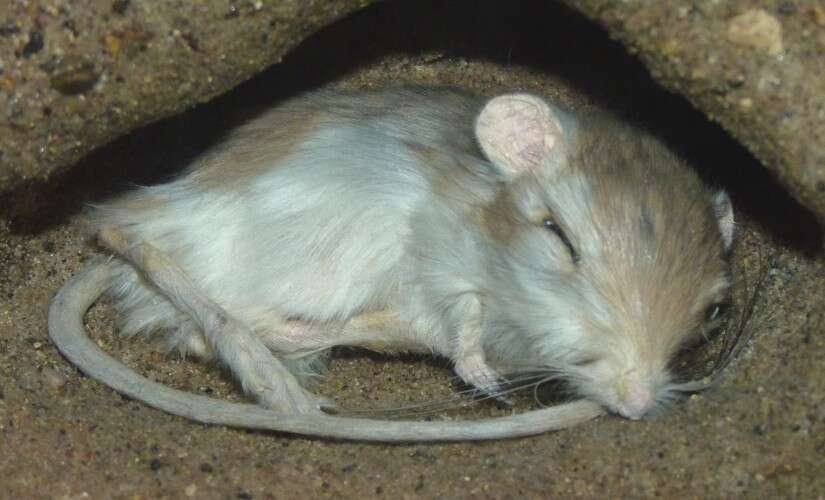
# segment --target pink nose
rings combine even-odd
[[[651,410],[654,405],[655,401],[653,393],[650,389],[640,386],[631,387],[623,401],[617,407],[617,411],[626,418],[633,420],[638,420]]]

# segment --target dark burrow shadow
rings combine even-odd
[[[152,184],[171,178],[193,157],[220,138],[230,128],[257,111],[301,91],[314,88],[391,55],[417,55],[428,52],[469,59],[491,61],[504,66],[513,65],[528,66],[557,75],[601,105],[656,133],[700,170],[708,181],[731,191],[738,212],[759,223],[781,243],[805,251],[817,251],[823,237],[814,217],[793,200],[744,148],[680,97],[662,90],[651,79],[642,65],[608,37],[602,29],[565,7],[552,2],[487,0],[446,2],[427,0],[403,2],[382,2],[350,16],[310,37],[281,63],[221,97],[181,115],[147,126],[89,155],[82,163],[47,182],[33,182],[4,195],[1,209],[12,222],[12,231],[31,235],[64,222],[88,203],[98,202],[135,184]]]

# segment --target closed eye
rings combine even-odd
[[[578,367],[586,367],[595,364],[601,359],[597,357],[589,357],[587,358],[583,358],[579,360],[572,362],[572,365]]]
[[[580,256],[562,228],[551,218],[546,218],[543,222],[543,227],[557,236],[569,251],[572,260],[575,265],[580,261]]]

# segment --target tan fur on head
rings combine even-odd
[[[512,266],[508,271],[522,290],[504,293],[531,298],[529,307],[510,302],[505,313],[514,319],[508,327],[524,331],[537,324],[552,332],[539,340],[542,354],[533,356],[537,364],[551,359],[558,370],[569,371],[576,389],[629,418],[640,418],[669,397],[671,378],[668,364],[678,348],[699,332],[709,306],[725,299],[728,287],[726,254],[733,220],[729,202],[707,189],[694,174],[656,140],[610,118],[597,116],[583,119],[560,170],[548,152],[547,162],[554,175],[547,183],[541,172],[509,183],[485,221],[493,240],[502,245]],[[517,342],[513,335],[502,329],[493,341],[503,349],[510,349],[504,344]],[[547,217],[554,234],[541,235],[535,217]],[[532,354],[505,354],[507,360]]]

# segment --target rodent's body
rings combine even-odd
[[[414,145],[441,151],[446,141],[467,156],[480,154],[468,131],[483,101],[458,94],[441,94],[454,106],[436,109],[420,101],[434,99],[431,95],[407,91],[400,106],[391,107],[388,98],[373,97],[373,103],[333,94],[319,94],[272,111],[237,131],[197,163],[188,174],[169,184],[145,188],[98,210],[99,224],[119,227],[136,240],[147,241],[174,259],[209,297],[263,335],[275,334],[284,319],[299,319],[310,322],[340,324],[355,315],[409,302],[410,292],[420,285],[413,270],[427,264],[421,260],[422,212],[434,203],[443,204],[434,190],[459,191],[474,183],[479,196],[491,198],[494,188],[493,170],[478,178],[467,174],[464,186],[438,186],[447,176],[462,177],[455,164],[424,164],[426,153],[409,146]],[[168,302],[157,300],[156,293],[137,284],[127,269],[122,290],[129,315],[124,332],[152,331],[192,321]],[[178,347],[201,354],[208,348],[196,333]],[[437,337],[421,340],[443,352],[449,346]],[[292,135],[283,138],[284,124]]]
[[[140,277],[141,256],[116,264],[114,289],[125,317],[125,334],[166,330],[170,347],[204,356],[216,354],[263,405],[286,411],[313,412],[317,402],[295,394],[294,385],[266,396],[260,381],[273,377],[255,342],[263,344],[280,360],[314,354],[333,345],[373,345],[430,350],[452,359],[460,376],[480,389],[495,392],[499,370],[544,370],[567,379],[580,394],[626,416],[638,419],[668,397],[674,387],[667,364],[677,349],[706,323],[705,311],[724,298],[728,285],[724,255],[734,226],[727,197],[709,192],[693,173],[654,139],[604,116],[575,117],[533,96],[514,94],[489,100],[450,90],[402,89],[363,93],[319,92],[284,104],[235,131],[195,163],[181,178],[163,186],[145,188],[97,209],[96,220],[105,231],[114,228],[119,236],[103,240],[121,254],[142,241],[182,269],[164,284],[154,283],[153,270]],[[222,345],[221,326],[228,318],[255,333],[235,347]],[[221,311],[219,321],[204,320],[210,310]],[[305,365],[291,364],[298,376]]]

